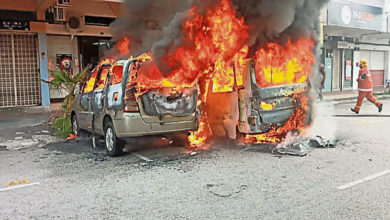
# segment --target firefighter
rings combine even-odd
[[[373,89],[372,76],[370,72],[367,68],[367,64],[368,64],[367,60],[363,59],[360,62],[360,69],[358,79],[357,78],[358,84],[358,90],[359,92],[358,99],[357,103],[355,107],[350,110],[354,112],[354,113],[359,114],[360,109],[364,99],[366,97],[367,99],[378,107],[378,111],[381,112],[382,110],[383,104],[377,100],[375,96],[373,94]]]

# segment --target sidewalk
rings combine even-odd
[[[347,102],[351,101],[355,102],[357,99],[358,95],[358,91],[337,91],[333,92],[325,92],[323,93],[323,97],[324,101],[329,102],[333,101],[334,102]],[[375,88],[373,93],[377,93],[380,94],[375,96],[379,99],[390,98],[390,94],[384,94],[385,90],[384,88]]]
[[[4,108],[0,108],[0,130],[7,129],[19,128],[35,126],[40,125],[48,121],[50,117],[50,109],[47,107],[38,106],[36,107],[22,107]]]

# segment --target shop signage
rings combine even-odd
[[[360,28],[373,30],[382,31],[383,27],[383,7],[376,7],[368,5],[355,3],[349,1],[343,0],[332,0],[329,2],[328,13],[328,24],[339,25],[343,26]]]
[[[56,54],[57,68],[61,70],[66,72],[70,72],[72,68],[72,54]]]
[[[0,29],[13,30],[30,30],[30,22],[28,21],[12,21],[0,20]]]
[[[347,59],[345,60],[346,64],[346,75],[345,79],[348,80],[352,80],[352,61],[351,59]]]
[[[342,49],[354,49],[355,45],[354,43],[350,43],[345,41],[338,41],[337,44],[337,48]]]

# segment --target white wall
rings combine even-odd
[[[76,58],[78,61],[78,46],[77,37],[71,38],[71,36],[48,35],[47,37],[48,55],[48,61],[49,63],[53,63],[55,68],[56,62],[56,54],[72,54],[72,62],[73,72],[78,72],[79,70],[79,66],[75,65]],[[50,92],[50,97],[51,99],[56,98],[62,98],[66,96],[68,94],[64,91],[60,91],[51,89]]]
[[[357,90],[358,89],[358,85],[357,81],[359,73],[359,67],[356,66],[356,63],[360,63],[359,62],[361,58],[361,52],[359,51],[354,51],[354,56],[353,61],[354,59],[353,68],[353,80],[352,78],[353,86],[353,90]]]

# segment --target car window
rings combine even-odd
[[[103,68],[98,81],[97,82],[96,86],[96,90],[99,90],[104,88],[105,84],[105,82],[110,71],[110,68],[109,67],[105,67]]]
[[[111,85],[115,85],[120,83],[122,82],[123,74],[123,66],[114,66],[112,69],[112,78]]]
[[[98,71],[95,69],[92,73],[91,75],[86,82],[83,90],[83,93],[87,93],[93,91]]]

